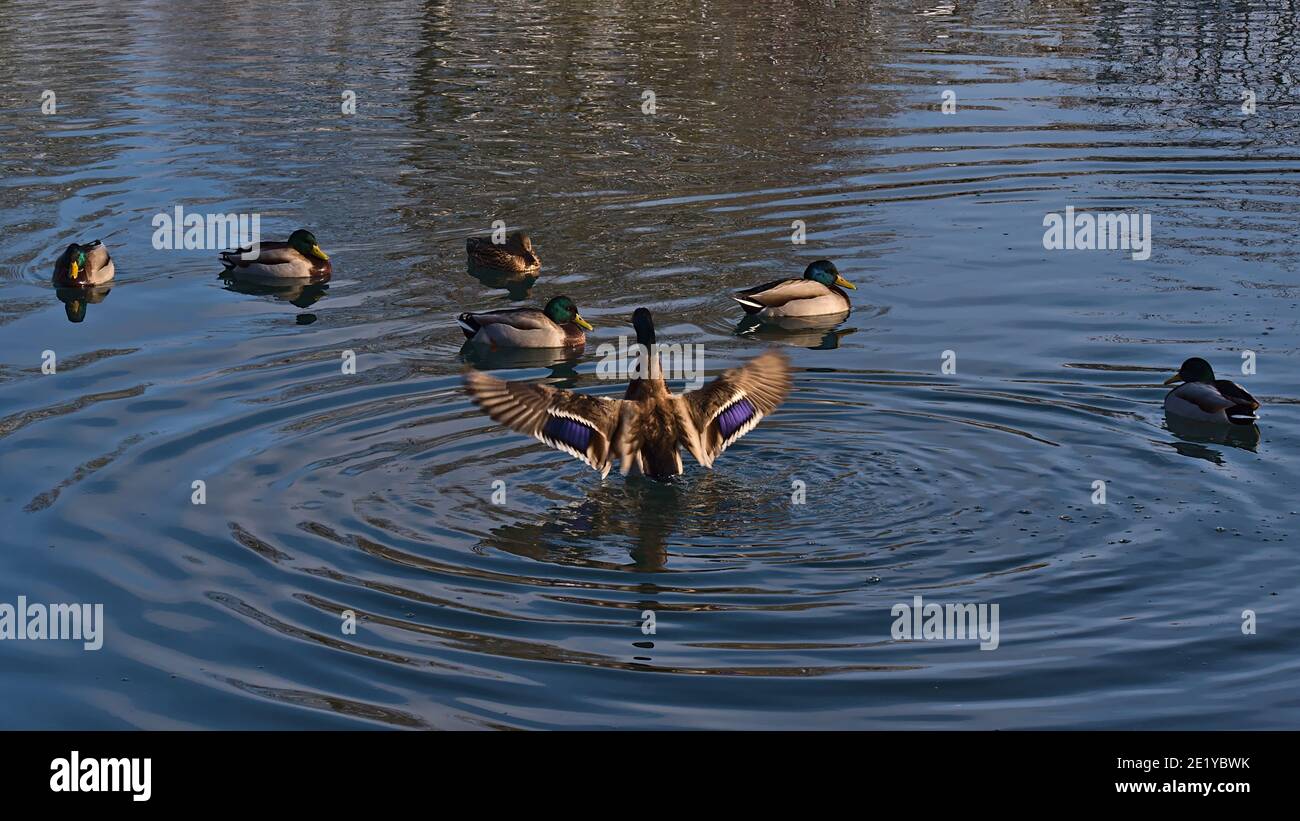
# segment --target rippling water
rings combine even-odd
[[[1297,726],[1300,412],[1296,404],[1300,176],[1297,5],[1291,2],[723,3],[392,3],[367,11],[348,3],[302,3],[277,11],[275,33],[257,6],[27,1],[0,5],[0,601],[103,602],[108,634],[97,653],[65,641],[0,643],[0,724],[11,727],[1029,728]],[[517,305],[512,294],[466,274],[463,241],[499,220],[530,231],[544,264],[529,301],[567,292],[598,328],[584,358],[480,363],[501,375],[614,396],[621,387],[596,377],[595,346],[626,333],[633,308],[654,308],[663,340],[704,344],[710,374],[777,344],[790,350],[797,373],[790,401],[716,463],[665,484],[599,477],[577,462],[491,423],[462,394],[459,310]],[[279,294],[223,283],[212,251],[154,251],[152,217],[180,205],[190,212],[258,212],[268,236],[311,226],[336,264],[328,287]],[[797,272],[824,256],[857,284],[854,314],[834,331],[741,334],[729,291]],[[1170,429],[1162,410],[1162,378],[1193,354],[1242,382],[1266,404],[1258,442]],[[1043,250],[1043,216],[1069,207],[1152,214],[1153,254]],[[913,599],[999,604],[1001,645],[893,640],[891,607]],[[48,281],[55,257],[71,239],[107,241],[119,272],[112,290],[74,323]],[[1243,350],[1256,352],[1258,373],[1239,376]],[[356,92],[356,115],[340,114],[342,91]],[[207,504],[191,505],[192,481],[206,482]],[[339,629],[344,609],[361,619],[353,636]],[[792,221],[806,222],[807,244],[791,244]],[[357,353],[357,374],[341,373],[342,351]],[[56,93],[57,113],[40,114],[44,89]],[[1243,610],[1257,613],[1257,634],[1242,634]],[[806,505],[790,503],[795,480],[806,483]],[[57,374],[41,373],[45,350],[57,354]],[[1256,94],[1256,114],[1242,113],[1243,88]]]

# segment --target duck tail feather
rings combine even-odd
[[[471,338],[477,333],[481,326],[476,321],[471,313],[463,313],[457,316],[457,322],[460,327],[467,338]]]

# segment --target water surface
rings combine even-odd
[[[0,600],[103,602],[108,624],[103,650],[55,641],[0,643],[0,726],[59,728],[1261,728],[1297,726],[1300,416],[1293,390],[1300,339],[1297,9],[1293,2],[658,3],[589,5],[565,2],[299,3],[275,13],[302,36],[269,42],[262,9],[194,4],[11,2],[0,13]],[[776,344],[791,353],[797,386],[785,406],[716,462],[666,485],[597,476],[579,463],[492,423],[465,399],[457,311],[524,304],[465,271],[464,237],[489,233],[494,219],[531,232],[544,266],[527,302],[567,292],[598,329],[581,359],[477,363],[504,376],[616,396],[621,386],[596,377],[595,346],[617,340],[638,305],[655,310],[662,340],[704,344],[711,375]],[[328,287],[279,294],[223,282],[212,251],[155,251],[151,218],[178,205],[190,211],[259,213],[270,236],[310,226],[336,265]],[[833,331],[745,334],[727,292],[788,275],[825,256],[858,285],[853,314]],[[1266,403],[1258,441],[1172,431],[1161,408],[1163,377],[1187,356],[1202,355]],[[1042,219],[1067,207],[1151,214],[1154,253],[1044,251]],[[999,604],[1001,644],[893,641],[891,607],[913,599]],[[98,236],[112,247],[117,282],[74,323],[47,279],[66,243]],[[44,89],[56,91],[57,114],[39,113]],[[1241,376],[1242,351],[1256,352],[1257,374]],[[340,630],[341,611],[359,614],[355,636]],[[190,504],[193,481],[206,482],[206,505]],[[1242,634],[1242,611],[1257,613],[1257,634]],[[1241,112],[1243,88],[1257,95],[1256,114]],[[41,373],[43,351],[57,354],[57,374]],[[356,92],[356,114],[339,111],[345,90]],[[791,243],[793,221],[806,224],[807,244]],[[341,372],[343,351],[356,352],[357,373]]]

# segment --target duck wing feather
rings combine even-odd
[[[793,386],[788,358],[783,353],[773,350],[759,356],[742,366],[726,371],[705,387],[674,397],[682,424],[682,443],[702,466],[711,467],[715,459],[733,443],[754,428],[765,416],[770,415],[784,400]]]
[[[504,381],[475,370],[469,370],[465,376],[466,388],[472,400],[494,420],[516,431],[530,435],[547,445],[575,457],[605,476],[611,467],[611,443],[615,438],[620,419],[622,400],[587,395],[534,383]]]

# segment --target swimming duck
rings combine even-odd
[[[252,248],[243,248],[221,252],[220,257],[229,275],[263,279],[311,279],[319,282],[332,274],[332,265],[327,254],[321,249],[314,235],[306,229],[298,229],[293,232],[285,242],[263,242],[259,244],[257,258],[246,259],[242,256]]]
[[[456,320],[467,338],[475,343],[506,348],[557,348],[584,345],[586,338],[583,330],[593,330],[593,326],[581,317],[573,301],[566,296],[557,296],[548,301],[543,309],[529,308],[508,309],[476,313],[461,313]]]
[[[1164,381],[1165,385],[1182,383],[1167,394],[1164,401],[1164,409],[1171,415],[1195,421],[1225,424],[1250,425],[1257,421],[1260,404],[1252,395],[1239,385],[1227,380],[1217,380],[1210,364],[1202,358],[1189,358],[1181,366],[1178,372]]]
[[[114,265],[106,248],[100,240],[95,240],[90,243],[83,245],[76,243],[70,244],[56,262],[52,279],[56,286],[66,288],[83,288],[104,284],[113,279],[115,272]]]
[[[850,311],[851,305],[848,296],[841,288],[857,289],[852,283],[842,277],[832,262],[824,259],[813,262],[806,267],[802,279],[779,280],[739,292],[732,297],[744,307],[745,313],[764,318],[825,315]]]
[[[580,460],[606,477],[616,456],[623,474],[638,473],[654,478],[667,478],[684,472],[680,448],[686,448],[701,465],[710,468],[717,457],[781,404],[793,384],[787,358],[777,350],[769,350],[740,367],[727,370],[704,388],[679,395],[669,394],[662,373],[657,350],[651,312],[639,307],[632,318],[643,359],[622,400],[588,395],[537,384],[503,381],[471,369],[465,375],[468,394],[491,418]]]
[[[515,232],[508,235],[504,244],[495,244],[490,239],[473,237],[466,240],[466,247],[470,264],[502,271],[522,273],[535,271],[540,268],[540,259],[533,250],[529,236],[523,232]]]

